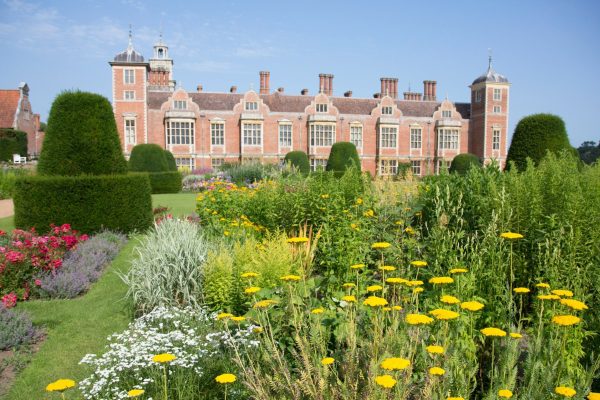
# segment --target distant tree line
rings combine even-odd
[[[597,143],[593,141],[584,141],[577,150],[582,161],[587,164],[592,164],[600,158],[600,141]]]

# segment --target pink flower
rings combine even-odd
[[[17,251],[15,251],[11,250],[6,253],[6,259],[10,262],[14,264],[22,262],[25,258],[24,254]]]
[[[90,237],[86,234],[84,234],[80,236],[79,239],[82,242],[87,241],[89,238]]]
[[[53,267],[55,269],[57,269],[61,267],[62,265],[62,260],[60,259],[56,259],[52,261]]]
[[[2,236],[6,235],[6,232],[2,230],[0,230],[0,236]]]
[[[34,283],[35,285],[36,286],[40,287],[42,283],[40,279],[35,279]]]
[[[5,308],[11,308],[15,306],[17,302],[17,298],[16,294],[11,292],[11,293],[4,295],[1,300]]]

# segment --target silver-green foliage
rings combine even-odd
[[[146,312],[157,306],[196,306],[201,303],[202,291],[203,264],[206,260],[208,241],[199,231],[198,226],[194,223],[183,220],[167,219],[158,224],[142,239],[136,249],[137,255],[132,261],[131,269],[125,274],[119,274],[128,287],[127,297],[132,300],[137,311]]]

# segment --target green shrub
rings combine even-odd
[[[11,129],[0,129],[0,161],[5,161],[12,162],[13,158],[13,154],[18,154],[22,156],[27,156],[27,134],[24,132]]]
[[[169,171],[175,171],[179,170],[177,168],[176,161],[173,155],[170,151],[166,150],[164,150],[165,157],[167,162],[168,170]]]
[[[301,174],[307,175],[310,171],[310,165],[309,160],[307,154],[303,151],[293,151],[287,153],[284,159],[285,164],[289,163],[293,166],[298,169]]]
[[[336,142],[332,146],[326,168],[326,171],[333,171],[336,177],[338,177],[344,174],[349,167],[353,166],[359,170],[361,169],[360,161],[355,144],[348,142]]]
[[[38,165],[38,172],[43,175],[57,175],[70,176],[84,174],[98,175],[124,173],[128,170],[123,156],[112,107],[107,99],[101,95],[77,91],[73,92],[62,92],[55,100],[49,113],[48,124]]]
[[[21,168],[11,168],[6,170],[0,171],[0,200],[3,199],[12,198],[14,195],[14,189],[17,178],[21,176],[25,176],[30,174],[32,170]]]
[[[141,241],[137,248],[137,256],[132,260],[130,270],[125,274],[121,274],[121,278],[128,287],[127,297],[132,300],[137,310],[143,312],[148,312],[158,306],[197,306],[201,303],[202,295],[202,287],[203,265],[206,258],[208,247],[208,242],[200,233],[198,225],[185,220],[164,219],[151,230]]]
[[[168,172],[155,172],[149,173],[149,176],[153,194],[166,193],[179,193],[182,189],[182,176],[180,172],[176,171],[170,171]]]
[[[526,159],[531,158],[536,166],[546,154],[548,150],[556,154],[565,149],[569,150],[572,148],[569,142],[564,122],[559,116],[548,114],[536,114],[525,117],[520,120],[515,129],[507,157],[506,169],[510,169],[513,161],[517,170],[521,171],[525,169],[527,165]]]
[[[15,226],[22,228],[34,227],[39,231],[45,231],[50,224],[60,225],[67,222],[75,229],[86,233],[90,233],[106,229],[124,232],[147,229],[152,223],[151,187],[146,174],[130,174],[128,175],[115,175],[95,176],[85,175],[73,177],[64,176],[32,176],[20,178],[16,181],[14,198],[15,210]]]
[[[254,183],[262,180],[268,176],[274,173],[277,168],[277,166],[273,164],[268,164],[264,165],[259,163],[253,163],[241,164],[236,163],[232,164],[224,164],[221,168],[222,171],[231,178],[231,181],[239,185],[246,183]]]
[[[169,168],[167,160],[165,156],[165,152],[158,144],[140,144],[133,147],[129,161],[129,170],[136,172],[164,172],[169,171]]]
[[[451,163],[449,170],[450,174],[451,173],[455,172],[463,176],[472,166],[481,167],[482,163],[480,159],[476,155],[469,153],[464,153],[456,155]]]

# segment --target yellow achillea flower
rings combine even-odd
[[[453,278],[449,277],[434,277],[430,279],[429,278],[429,283],[434,284],[447,284],[452,283],[454,282]]]
[[[426,347],[427,352],[431,354],[444,354],[445,350],[444,351],[444,347],[437,345],[431,345]]]
[[[312,312],[310,313],[315,314],[322,314],[325,310],[322,308],[316,308],[310,311]]]
[[[580,301],[572,299],[560,299],[560,303],[574,310],[579,310],[577,311],[588,309],[588,306],[584,303]]]
[[[409,365],[410,367],[410,360],[402,358],[393,357],[391,358],[385,358],[380,365],[383,369],[391,371],[397,370],[401,370],[406,369]]]
[[[261,333],[265,330],[261,327],[259,326],[254,328],[253,329],[253,333],[259,334],[257,333]]]
[[[461,303],[460,307],[463,309],[470,311],[478,311],[484,308],[484,304],[481,303],[477,301],[467,301],[469,302],[465,302]]]
[[[406,229],[405,227],[405,232],[409,235],[415,235],[415,230],[411,227],[407,227]]]
[[[541,300],[556,300],[560,299],[560,296],[553,294],[549,294],[551,295],[538,295],[537,298]]]
[[[432,375],[436,375],[440,376],[445,374],[445,370],[443,368],[437,367],[433,367],[429,369],[429,373]]]
[[[356,200],[356,204],[359,205],[363,203],[363,202],[362,198],[357,198]]]
[[[383,307],[382,310],[386,312],[390,311],[393,309],[390,307]]]
[[[418,294],[424,291],[424,289],[420,287],[415,288],[413,290],[413,294]]]
[[[505,239],[514,240],[521,239],[524,237],[521,234],[512,232],[505,232],[500,234],[500,237]]]
[[[550,285],[547,283],[537,283],[535,286],[539,288],[550,288]]]
[[[507,389],[502,389],[498,391],[498,396],[504,398],[511,398],[513,395],[512,391],[511,391]]]
[[[274,300],[269,299],[265,300],[262,300],[257,302],[252,306],[255,308],[259,309],[263,309],[267,308],[272,305],[276,304],[278,303]]]
[[[145,393],[146,392],[142,389],[135,389],[128,391],[128,398],[134,398],[139,396]]]
[[[571,398],[572,397],[576,394],[576,390],[573,389],[573,388],[562,386],[560,386],[555,388],[555,393],[561,395],[565,397]]]
[[[512,338],[517,339],[523,338],[522,337],[522,335],[520,333],[512,332],[511,331],[510,335]]]
[[[335,359],[331,357],[326,357],[321,360],[321,364],[324,366],[329,365],[334,363]]]
[[[411,261],[410,265],[417,267],[424,267],[428,265],[426,261],[418,260],[414,260],[416,261]]]
[[[62,392],[70,388],[74,387],[76,383],[74,380],[68,379],[60,379],[51,383],[46,386],[46,391],[50,392],[59,391],[57,392]]]
[[[353,283],[344,283],[342,286],[345,288],[353,288],[357,285]]]
[[[395,271],[396,269],[397,268],[393,266],[383,265],[385,266],[381,266],[380,265],[379,270],[386,271]]]
[[[373,248],[371,249],[385,249],[390,247],[391,245],[390,243],[386,242],[375,242],[377,243],[373,243],[371,247]]]
[[[429,312],[430,314],[435,316],[438,320],[450,320],[458,318],[461,315],[458,313],[450,310],[442,309],[435,309]]]
[[[590,400],[600,400],[600,393],[592,392],[591,391],[588,395],[587,399]]]
[[[557,325],[564,326],[571,326],[580,322],[581,320],[580,318],[575,316],[569,315],[560,315],[552,317],[552,322]]]
[[[453,296],[449,295],[445,295],[440,298],[441,303],[442,302],[448,304],[455,304],[460,303],[460,300],[457,298]]]
[[[485,335],[486,336],[498,337],[502,337],[506,336],[506,332],[505,331],[498,328],[490,327],[486,327],[488,328],[481,329],[481,333]]]
[[[396,306],[392,306],[392,310],[397,311],[401,311],[402,309],[402,307],[398,305],[394,305]]]
[[[217,320],[227,319],[233,317],[233,314],[224,312],[217,314]]]
[[[420,280],[414,280],[409,282],[405,284],[410,287],[416,286],[420,286],[424,284],[424,282]]]
[[[449,397],[445,400],[466,400],[462,397]]]
[[[362,214],[366,217],[373,217],[374,215],[374,211],[371,209],[370,209]]]
[[[309,239],[305,237],[292,237],[294,238],[289,238],[287,239],[287,243],[305,243],[309,241]]]
[[[343,301],[351,303],[357,301],[356,297],[353,295],[346,295],[341,298]]]
[[[429,324],[433,322],[434,320],[428,316],[427,315],[419,314],[407,314],[405,318],[405,320],[408,324],[413,325]]]
[[[409,281],[403,278],[395,277],[389,277],[391,278],[386,278],[386,282],[392,284],[405,284],[409,282]]]
[[[355,264],[350,266],[351,269],[361,269],[365,267],[365,264]]]
[[[530,289],[525,287],[516,287],[518,288],[514,288],[513,290],[515,293],[522,294],[529,293],[530,291]]]
[[[459,274],[468,272],[468,270],[464,268],[454,268],[449,271],[450,274]]]
[[[375,381],[378,385],[389,389],[389,388],[393,388],[397,382],[391,375],[387,375],[376,376]]]
[[[252,294],[256,293],[262,289],[259,287],[249,287],[244,290],[244,292],[247,294]]]
[[[246,272],[240,275],[242,276],[240,277],[245,278],[253,278],[259,276],[259,274],[255,272]]]
[[[326,199],[328,199],[330,197],[329,194],[323,194],[322,193],[321,198]]]
[[[227,384],[232,383],[236,381],[236,376],[233,374],[227,373],[219,375],[215,379],[215,381],[220,384]]]
[[[176,356],[169,353],[164,353],[153,356],[152,361],[158,363],[168,363],[173,361],[177,358]]]
[[[372,285],[367,287],[367,292],[372,292],[379,291],[383,289],[383,287],[379,285]]]
[[[242,316],[235,316],[231,317],[231,320],[235,322],[242,322],[246,320],[246,317]]]
[[[558,289],[556,290],[552,290],[551,293],[558,296],[565,297],[573,297],[573,292],[569,290]]]
[[[372,307],[379,307],[386,306],[388,303],[386,299],[380,297],[374,296],[369,296],[368,298],[364,300],[363,304]]]
[[[287,282],[294,281],[298,281],[302,278],[300,276],[296,275],[284,275],[286,276],[282,276],[280,279]]]

